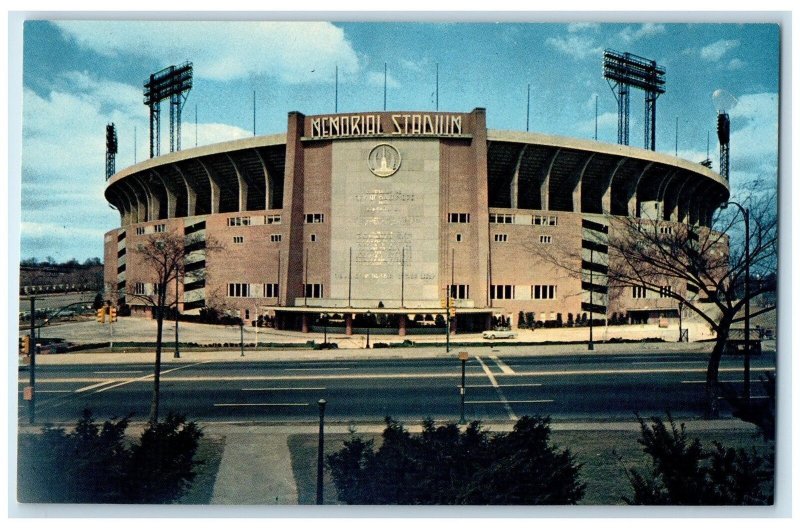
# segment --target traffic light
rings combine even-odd
[[[105,323],[105,317],[106,311],[105,307],[102,307],[98,309],[97,308],[96,317],[97,322],[102,324]]]
[[[30,354],[30,336],[26,334],[22,336],[21,341],[21,347],[20,345],[21,354],[26,355],[26,356]]]
[[[117,321],[117,309],[114,305],[109,308],[109,323],[113,323]]]

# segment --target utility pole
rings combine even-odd
[[[175,347],[174,358],[180,358],[179,343],[179,283],[178,276],[176,273],[175,284],[176,284],[175,293]]]
[[[316,505],[323,505],[323,483],[324,461],[324,416],[326,404],[327,403],[325,399],[319,399],[318,403],[319,409],[319,427],[318,446],[316,496]]]
[[[459,359],[462,365],[461,376],[461,381],[460,396],[461,400],[460,415],[460,420],[459,424],[466,424],[465,417],[465,364],[469,357],[468,352],[462,350],[459,354]]]
[[[36,338],[35,321],[36,317],[35,306],[35,297],[30,297],[30,308],[31,318],[30,331],[29,354],[30,358],[29,371],[30,371],[29,386],[25,391],[24,396],[29,402],[29,420],[30,424],[35,424],[35,378],[36,356]]]

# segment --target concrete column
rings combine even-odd
[[[303,313],[302,316],[302,332],[305,333],[309,333],[309,317],[307,313]]]
[[[486,314],[485,319],[484,330],[491,330],[492,324],[492,315],[490,314]]]
[[[346,336],[352,336],[353,332],[353,315],[349,313],[345,315],[345,332]]]
[[[399,328],[398,335],[401,336],[406,336],[406,334],[407,316],[405,314],[401,314],[399,318]]]

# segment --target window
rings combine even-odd
[[[263,297],[268,298],[276,298],[279,296],[279,292],[278,283],[272,284],[264,284]]]
[[[158,224],[154,225],[154,232],[157,233],[164,233],[166,230],[166,225],[164,224]]]
[[[244,319],[249,320],[250,318],[250,313],[249,309],[245,309],[245,312]]]
[[[494,241],[497,242],[507,242],[508,240],[508,235],[506,234],[494,234]]]
[[[449,213],[448,219],[449,223],[470,223],[470,213]]]
[[[304,289],[305,297],[310,298],[323,298],[323,284],[303,284]]]
[[[457,242],[462,242],[462,235],[461,233],[457,233],[455,236],[456,243]]]
[[[557,226],[558,216],[533,215],[532,219],[532,223],[536,225]]]
[[[136,234],[139,235],[144,235],[145,233],[145,227],[137,227],[136,230]]]
[[[250,285],[246,283],[228,283],[228,297],[250,297]]]
[[[139,295],[145,295],[146,293],[146,288],[144,283],[140,283],[138,282],[134,284],[134,294]]]
[[[248,226],[252,223],[249,216],[245,216],[243,217],[229,217],[227,220],[227,224],[229,227],[234,226]]]
[[[491,285],[490,293],[492,299],[514,299],[514,285]]]
[[[306,213],[305,216],[305,223],[313,224],[314,223],[324,223],[324,214],[320,213]]]
[[[266,215],[265,220],[266,224],[281,224],[281,215]]]
[[[490,213],[489,216],[489,223],[509,224],[513,224],[514,218],[513,214],[494,214]]]
[[[671,226],[660,226],[659,229],[660,234],[671,235],[673,232],[673,227]]]
[[[672,291],[672,290],[671,286],[662,286],[659,293],[661,298],[664,298],[671,297]]]
[[[234,236],[233,239],[234,244],[243,244],[244,240],[243,236]]]
[[[282,234],[271,234],[270,237],[271,242],[281,242],[282,238]]]
[[[310,234],[310,242],[315,242],[317,241],[317,237],[316,234]]]
[[[450,298],[453,299],[463,300],[464,299],[469,299],[469,285],[459,285],[448,285],[450,292]]]
[[[533,285],[531,295],[533,299],[555,299],[557,291],[556,285]]]
[[[551,244],[552,242],[552,236],[548,235],[541,235],[540,238],[540,243],[543,244]]]
[[[647,291],[645,287],[643,286],[633,286],[632,289],[632,297],[636,299],[642,299],[647,297]]]

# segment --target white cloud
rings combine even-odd
[[[739,40],[719,40],[700,49],[700,57],[705,60],[714,62],[719,60],[731,50],[739,46]]]
[[[163,65],[178,64],[188,60],[193,62],[195,76],[222,81],[263,74],[279,78],[288,83],[309,83],[330,82],[337,64],[341,75],[356,74],[360,68],[358,57],[342,29],[326,22],[160,22],[132,21],[62,21],[56,23],[63,33],[74,40],[78,45],[109,57],[132,54],[154,60]]]
[[[426,58],[419,61],[414,61],[406,59],[400,59],[399,64],[405,69],[418,74],[429,67],[429,62]]]
[[[367,74],[367,83],[372,86],[384,86],[384,72],[376,72],[374,71]],[[386,83],[387,87],[392,88],[396,88],[400,87],[400,83],[388,72],[386,75]]]
[[[574,23],[568,24],[567,29],[568,33],[572,33],[584,31],[597,31],[600,27],[599,23],[582,22],[578,23]]]
[[[737,58],[734,58],[729,61],[727,68],[729,70],[738,70],[743,68],[746,64],[745,62]]]
[[[667,28],[662,24],[644,23],[637,29],[631,26],[625,27],[618,35],[624,42],[629,44],[644,38],[648,38],[657,35],[665,33]]]
[[[576,59],[583,59],[592,56],[598,56],[602,53],[603,49],[595,43],[594,39],[575,35],[564,37],[551,37],[546,40],[547,45],[563,53]]]

